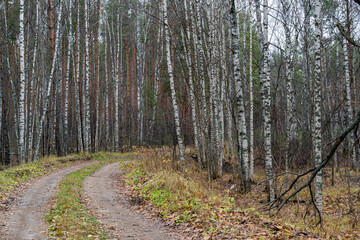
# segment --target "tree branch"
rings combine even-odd
[[[353,45],[359,48],[360,48],[360,43],[359,43],[352,38],[348,34],[345,30],[343,26],[339,23],[336,25],[340,32],[347,40],[349,42]],[[356,2],[360,4],[360,0],[355,0]]]
[[[349,133],[359,125],[360,121],[360,112],[358,112],[357,116],[353,123],[337,138],[329,153],[328,154],[324,159],[319,166],[311,169],[301,174],[290,184],[289,188],[280,195],[273,201],[267,204],[270,208],[271,209],[276,208],[279,212],[283,206],[292,198],[298,194],[301,191],[312,183],[315,178],[315,177],[319,171],[327,165],[327,164],[331,159],[339,145],[341,144]],[[311,172],[311,175],[308,181],[306,181],[303,185],[298,188],[281,202],[281,198],[284,196],[294,188],[296,182],[306,175],[310,174]],[[280,203],[276,205],[275,206],[276,203]]]

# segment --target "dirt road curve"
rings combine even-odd
[[[46,230],[46,225],[43,219],[48,211],[48,206],[52,198],[56,192],[56,188],[60,182],[63,176],[80,169],[94,162],[88,162],[67,168],[43,177],[30,184],[30,186],[21,196],[20,195],[7,213],[0,212],[1,215],[5,214],[4,216],[0,216],[0,239],[18,240],[27,239],[47,239],[46,235],[44,234]]]
[[[120,163],[116,163],[105,166],[86,179],[84,185],[84,195],[86,196],[88,208],[92,210],[98,220],[108,228],[110,239],[147,240],[177,239],[178,238],[166,231],[169,230],[159,221],[152,219],[144,219],[144,216],[135,213],[131,211],[124,196],[116,192],[116,187],[114,186],[114,182],[121,173],[120,169]]]

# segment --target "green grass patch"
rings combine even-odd
[[[39,161],[24,164],[1,171],[0,172],[0,210],[1,208],[1,202],[3,202],[9,193],[22,184],[31,180],[38,177],[42,176],[55,170],[66,166],[74,164],[75,161],[85,160],[89,160],[91,156],[84,154],[76,154],[60,158],[52,156],[49,156],[39,160]]]
[[[49,232],[52,236],[65,239],[106,239],[106,234],[101,229],[99,224],[96,220],[81,202],[81,195],[83,182],[86,177],[90,175],[103,166],[107,164],[119,161],[121,157],[124,158],[125,154],[117,154],[101,153],[93,154],[93,158],[101,161],[65,176],[59,186],[59,189],[56,195],[56,204],[50,211],[46,217],[46,219],[50,225]],[[121,159],[125,161],[130,159]]]
[[[212,222],[220,221],[217,213],[224,214],[234,208],[234,199],[228,196],[219,194],[206,189],[201,184],[196,182],[191,179],[185,178],[181,173],[164,171],[149,175],[144,172],[141,162],[133,168],[127,175],[127,184],[131,185],[132,190],[139,192],[140,196],[149,201],[159,209],[161,215],[165,218],[171,218],[176,223],[191,222],[199,223],[210,226]]]

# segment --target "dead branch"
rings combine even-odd
[[[352,124],[337,138],[329,153],[328,154],[323,160],[320,165],[307,171],[303,173],[298,175],[292,182],[288,188],[273,201],[265,205],[266,206],[270,206],[270,210],[276,208],[279,212],[285,204],[292,198],[295,196],[305,188],[311,185],[317,174],[320,171],[324,168],[331,159],[339,145],[343,142],[347,135],[359,125],[360,121],[360,111]],[[280,199],[283,197],[292,190],[297,182],[303,177],[309,175],[307,174],[311,174],[310,178],[303,185],[298,188],[287,197],[283,200]]]

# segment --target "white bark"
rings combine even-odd
[[[253,48],[252,43],[253,45],[252,28],[252,0],[249,0],[249,84],[250,106],[250,121],[249,126],[250,130],[249,149],[249,156],[250,168],[249,173],[250,177],[253,177],[254,173],[254,104],[253,83],[253,65],[252,67],[253,61]]]
[[[100,39],[101,35],[100,22],[102,18],[102,13],[101,9],[99,9],[98,8],[99,13],[98,18],[98,24],[97,28],[98,34],[97,39],[98,37],[98,46],[97,58],[98,56],[97,63],[97,73],[97,77],[96,82],[97,86],[96,105],[96,124],[95,143],[95,152],[97,152],[99,148],[100,140],[99,142],[100,128],[100,51]],[[99,2],[97,3],[99,4],[101,3]],[[99,6],[99,8],[100,8],[100,4]]]
[[[115,112],[115,116],[114,137],[114,141],[115,147],[114,145],[114,150],[117,151],[119,150],[119,124],[120,126],[119,119],[119,84],[121,80],[119,65],[119,61],[121,49],[121,44],[120,33],[119,36],[117,50],[115,56],[115,60],[114,62],[116,75],[114,79],[114,98],[115,106],[114,104]],[[120,13],[118,13],[118,23],[120,26]],[[120,27],[118,30],[121,31]]]
[[[173,67],[171,59],[170,35],[170,31],[168,22],[167,5],[167,0],[163,0],[164,21],[165,33],[166,48],[167,62],[168,72],[170,83],[171,93],[172,103],[174,111],[174,115],[176,132],[179,148],[180,161],[182,162],[184,169],[186,168],[185,161],[185,151],[183,141],[182,139],[180,126],[179,111],[176,97],[175,86],[173,70]]]
[[[287,93],[286,91],[287,99],[286,122],[287,129],[286,140],[286,155],[285,160],[286,182],[288,177],[290,157],[290,150],[291,144],[295,139],[295,125],[293,117],[294,109],[294,98],[293,75],[293,69],[291,66],[291,34],[290,29],[288,23],[291,21],[290,16],[290,8],[291,6],[289,2],[282,0],[283,21],[283,25],[285,32],[286,45],[285,46],[285,71],[286,85]]]
[[[193,74],[192,57],[190,54],[191,53],[190,42],[191,40],[190,27],[186,27],[186,36],[188,41],[188,45],[186,47],[185,39],[183,36],[183,41],[184,49],[186,49],[185,56],[187,64],[187,67],[189,71],[189,90],[190,104],[192,116],[192,123],[194,131],[194,138],[195,146],[198,158],[199,158],[199,162],[200,164],[202,163],[201,158],[201,153],[199,145],[199,139],[197,121],[197,116],[195,99],[193,78]],[[185,11],[185,15],[186,21],[189,25],[190,24],[187,12],[187,0],[184,1]],[[192,14],[191,9],[190,7],[190,14]]]
[[[85,129],[84,138],[85,152],[89,152],[91,144],[90,122],[90,69],[89,71],[90,65],[89,44],[90,40],[89,27],[89,12],[90,8],[89,4],[90,4],[89,0],[85,0]]]
[[[322,140],[321,127],[322,129],[321,119],[322,115],[321,110],[321,98],[322,100],[321,86],[321,26],[322,17],[321,10],[321,0],[315,0],[314,16],[315,24],[315,42],[314,46],[315,62],[314,73],[315,71],[314,88],[315,99],[314,118],[314,153],[315,163],[316,167],[319,166],[322,160]],[[316,176],[315,181],[316,203],[318,210],[322,213],[322,177],[322,169]]]
[[[20,5],[19,28],[19,42],[20,56],[19,54],[20,60],[20,79],[19,90],[20,94],[19,99],[19,141],[18,150],[19,160],[23,163],[24,163],[26,159],[25,158],[25,54],[24,31],[24,0],[20,0]]]
[[[353,118],[352,98],[351,93],[351,81],[350,77],[349,60],[348,42],[346,39],[342,41],[343,45],[343,53],[345,80],[345,95],[344,100],[346,112],[345,111],[346,120],[347,118],[346,124],[351,123]],[[353,147],[356,148],[355,147],[354,143],[355,139],[354,133],[351,133],[348,145],[349,147],[350,160],[352,163],[354,170],[357,166],[356,157],[356,153],[355,149],[352,149]],[[342,11],[343,15],[343,17],[346,21],[346,10],[347,6],[345,1],[344,0],[342,5],[343,9]]]
[[[62,13],[63,1],[60,1],[59,7],[58,16],[56,27],[56,36],[54,52],[55,54],[51,61],[51,68],[46,94],[43,105],[43,110],[41,114],[40,122],[38,123],[39,125],[39,129],[38,129],[36,145],[35,149],[34,158],[35,160],[38,159],[39,154],[40,142],[42,136],[43,130],[43,125],[48,107],[49,99],[51,93],[51,89],[54,75],[56,67],[56,53],[57,55],[60,39],[60,28],[62,16]]]
[[[242,167],[242,173],[246,184],[249,180],[248,157],[248,147],[246,133],[245,108],[244,110],[243,83],[241,78],[240,61],[239,38],[239,28],[238,24],[237,17],[234,0],[233,0],[231,7],[231,12],[232,20],[231,18],[232,32],[232,49],[234,69],[233,68],[234,74],[234,78],[236,86],[236,91],[237,115],[236,122],[237,120],[238,140],[238,156],[240,163]]]
[[[262,21],[260,6],[260,0],[255,0],[256,4],[256,10],[258,33],[258,38],[260,43],[261,51],[261,57],[262,57],[260,69],[260,79],[262,96],[263,108],[264,132],[264,140],[265,160],[266,176],[266,180],[268,184],[269,196],[269,200],[272,201],[275,199],[274,183],[273,176],[272,158],[271,141],[271,118],[270,120],[271,113],[270,90],[271,92],[270,85],[269,53],[268,28],[268,1],[266,0],[263,1],[263,19]]]
[[[76,53],[74,59],[75,69],[75,79],[74,83],[75,89],[75,101],[76,113],[77,131],[78,147],[80,152],[84,151],[83,150],[82,126],[81,119],[81,115],[80,94],[80,50],[79,46],[80,28],[80,9],[78,1],[77,8],[76,19],[77,23],[76,24],[77,26],[75,32],[76,35],[75,40],[75,51]],[[76,61],[77,64],[75,64]]]
[[[109,86],[108,67],[108,42],[107,35],[106,33],[105,42],[105,120],[106,146],[107,150],[108,148],[108,137],[110,133],[109,130],[109,107],[110,109],[109,102]]]
[[[70,0],[68,5],[69,17],[68,21],[69,26],[68,33],[68,39],[67,60],[67,65],[66,76],[65,85],[64,114],[64,151],[65,155],[67,155],[68,149],[68,94],[69,90],[70,72],[70,62],[72,54],[71,53],[72,46],[73,42],[72,33],[72,0]]]

